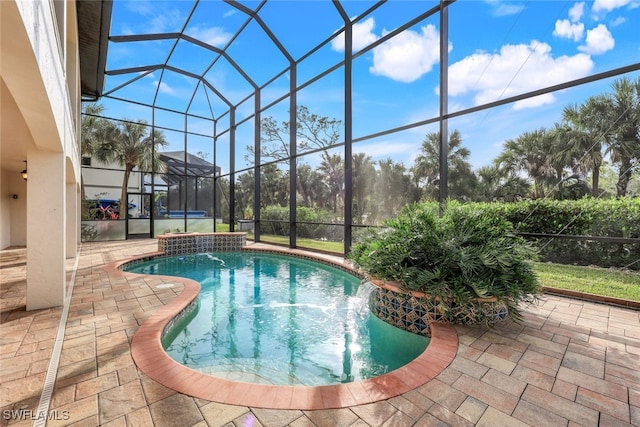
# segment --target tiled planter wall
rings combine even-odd
[[[370,293],[369,304],[371,312],[384,321],[401,329],[424,336],[431,336],[429,324],[433,322],[449,323],[440,311],[440,301],[420,293],[404,292],[394,285],[383,284],[377,281],[371,281],[377,287]],[[505,304],[484,300],[480,300],[468,309],[471,309],[461,322],[467,324],[488,323],[492,324],[504,320],[509,316]]]
[[[181,233],[158,235],[158,251],[163,252],[168,256],[187,254],[228,251],[240,251],[246,244],[246,233],[242,232],[229,232],[225,233]]]
[[[418,298],[414,296],[393,291],[389,289],[377,287],[371,292],[369,303],[371,312],[384,321],[401,329],[421,335],[426,336],[430,336],[429,323],[436,321],[442,320],[442,316],[439,312],[438,307],[438,302],[430,299]]]

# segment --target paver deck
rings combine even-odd
[[[522,324],[506,323],[491,329],[484,327],[456,327],[459,348],[452,362],[434,378],[410,391],[386,400],[338,409],[312,410],[281,410],[224,404],[181,394],[154,381],[135,366],[131,353],[131,339],[142,323],[181,293],[182,285],[162,286],[168,279],[129,277],[110,273],[103,268],[112,261],[156,251],[156,239],[85,244],[81,247],[55,384],[49,408],[47,425],[120,426],[383,426],[477,425],[481,426],[640,425],[640,311],[544,294],[538,305],[525,308]],[[63,310],[58,308],[25,312],[26,284],[25,249],[0,250],[0,424],[5,425],[33,425]],[[68,278],[72,277],[76,260],[68,260]]]

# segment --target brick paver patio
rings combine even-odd
[[[456,327],[459,343],[457,354],[449,366],[431,381],[403,395],[374,403],[341,409],[308,411],[263,409],[222,404],[180,394],[153,381],[136,367],[130,354],[130,342],[138,327],[155,311],[180,293],[181,286],[164,287],[162,279],[127,278],[107,273],[103,267],[112,261],[155,251],[156,240],[136,240],[127,242],[84,243],[81,248],[56,379],[51,395],[47,425],[116,426],[431,426],[445,425],[514,426],[524,425],[547,426],[609,426],[640,425],[640,311],[544,294],[538,305],[526,308],[523,322],[503,324],[493,329],[482,327]],[[34,425],[63,310],[59,308],[25,312],[25,249],[0,250],[0,403],[2,425]],[[68,260],[67,269],[71,280],[76,260]]]

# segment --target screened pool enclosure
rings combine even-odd
[[[379,226],[410,203],[433,201],[436,207],[451,199],[467,203],[506,203],[534,200],[621,199],[636,201],[640,190],[640,44],[636,33],[640,20],[640,9],[626,1],[614,6],[603,2],[363,1],[202,1],[130,2],[114,0],[103,90],[84,103],[83,142],[84,240],[97,240],[153,237],[168,231],[247,231],[252,240],[347,254],[362,227]],[[607,244],[638,246],[637,230],[625,235],[601,228],[597,237]],[[117,213],[109,217],[101,216],[99,200],[118,200]],[[107,147],[99,128],[107,123],[121,138]],[[552,234],[567,235],[571,217]],[[132,144],[130,137],[136,125],[143,127]],[[118,202],[127,197],[127,212]],[[132,156],[134,143],[142,147]]]

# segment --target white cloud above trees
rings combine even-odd
[[[449,69],[449,92],[451,96],[472,96],[474,105],[490,102],[583,77],[589,74],[594,68],[593,56],[605,53],[615,47],[615,40],[604,23],[586,31],[583,21],[586,9],[586,2],[577,2],[568,11],[567,18],[556,20],[553,35],[579,43],[576,54],[553,55],[551,46],[547,43],[534,40],[527,43],[503,45],[497,52],[478,51],[451,65]],[[411,83],[432,71],[439,62],[439,30],[430,23],[417,29],[408,29],[383,43],[372,50],[372,64],[369,69],[370,73],[400,82]],[[381,36],[375,33],[375,21],[372,17],[353,26],[353,50],[357,51],[387,35],[390,31],[382,30]],[[556,102],[552,93],[514,104],[516,109],[542,105]],[[602,10],[610,10],[631,3],[624,0],[597,0],[592,6],[592,11],[597,6]],[[332,41],[333,50],[344,52],[344,34]]]
[[[613,36],[604,24],[600,24],[593,29],[587,31],[586,38],[586,43],[578,48],[581,51],[593,55],[597,55],[602,54],[614,48],[615,42]]]
[[[584,9],[585,3],[583,2],[582,2],[574,4],[570,9],[568,13],[571,22],[577,22],[582,19],[582,17],[584,13]]]
[[[432,70],[433,66],[439,62],[439,32],[432,24],[421,27],[420,32],[406,30],[374,49],[373,54],[373,64],[370,68],[371,73],[388,77],[401,82],[413,82]]]
[[[608,12],[618,8],[626,6],[633,3],[633,0],[595,0],[594,5],[593,3],[592,10],[595,12],[599,12],[601,11]]]
[[[354,52],[358,51],[379,39],[378,38],[373,31],[375,27],[375,21],[373,17],[370,17],[363,21],[364,22],[354,24],[352,29],[353,33],[352,44],[352,49]],[[331,41],[331,45],[334,50],[340,52],[344,52],[345,40],[344,32],[343,32]]]
[[[195,26],[187,30],[188,35],[208,44],[212,46],[219,47],[223,47],[230,39],[232,35],[220,27],[199,27]]]
[[[555,28],[553,34],[554,36],[571,39],[577,42],[583,38],[584,34],[584,23],[572,23],[571,21],[564,19],[566,20],[557,20],[555,24]]]
[[[372,74],[383,76],[402,82],[413,82],[432,70],[433,66],[439,62],[439,32],[432,24],[420,27],[420,31],[406,30],[373,49],[373,64],[369,69]],[[353,52],[358,51],[374,42],[380,38],[374,31],[375,27],[375,21],[372,17],[353,25]],[[344,52],[344,32],[330,42],[335,51]],[[386,30],[382,30],[382,37],[390,33]]]
[[[473,95],[474,106],[502,99],[579,78],[588,74],[595,67],[590,55],[582,53],[571,56],[565,55],[553,57],[550,44],[533,41],[529,44],[505,45],[495,55],[485,51],[479,51],[451,65],[449,69],[449,92],[451,96]],[[516,103],[515,108],[537,106],[554,102],[555,98],[551,93],[523,102]]]
[[[581,2],[573,5],[568,12],[569,19],[557,20],[555,24],[555,28],[553,34],[554,36],[558,37],[571,39],[577,42],[583,38],[584,34],[584,24],[580,21],[584,13],[585,2]]]

